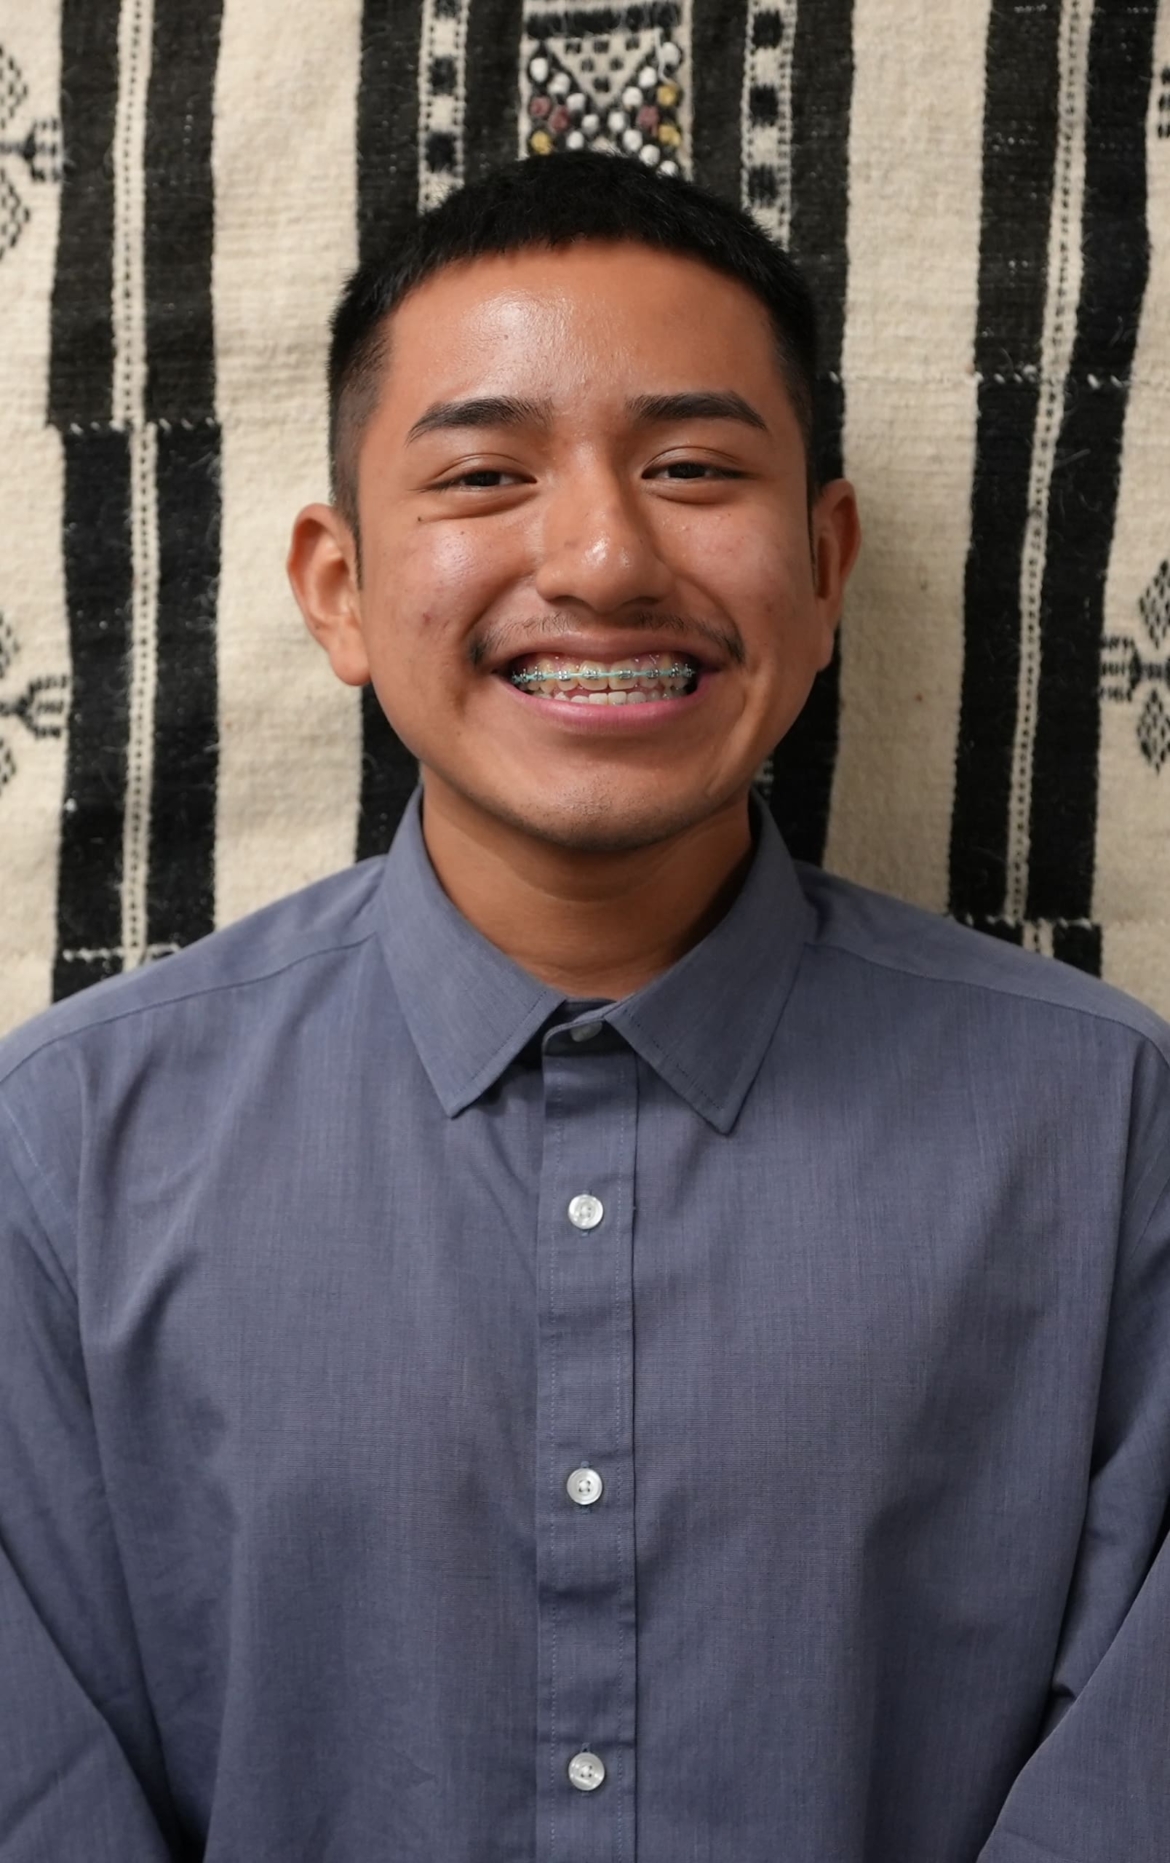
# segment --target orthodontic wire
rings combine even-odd
[[[677,664],[665,669],[642,669],[624,668],[603,672],[583,673],[579,671],[544,672],[536,670],[509,675],[512,683],[524,685],[551,681],[580,683],[590,679],[602,679],[611,680],[617,678],[640,679],[650,683],[673,677],[694,678],[695,668],[685,664]]]

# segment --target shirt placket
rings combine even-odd
[[[538,1222],[537,1533],[538,1654],[537,1821],[539,1863],[634,1863],[636,1666],[634,1548],[632,1233],[637,1099],[636,1058],[612,1030],[586,1027],[545,1037],[543,1062],[545,1128]]]

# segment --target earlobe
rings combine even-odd
[[[364,643],[355,541],[349,526],[336,508],[321,503],[306,506],[294,520],[287,562],[287,572],[292,590],[310,633],[326,653],[336,676],[344,683],[358,687],[369,682],[370,671]]]

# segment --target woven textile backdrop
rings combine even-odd
[[[0,1025],[108,974],[164,954],[281,893],[386,845],[415,772],[375,711],[336,684],[302,630],[283,579],[290,516],[325,487],[324,372],[327,312],[394,197],[436,203],[452,185],[524,150],[611,147],[745,202],[806,266],[823,307],[823,464],[858,481],[869,535],[835,663],[761,779],[794,853],[1106,976],[1170,1012],[1170,0],[672,0],[556,9],[522,0],[0,0],[0,511]]]

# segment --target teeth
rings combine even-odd
[[[511,675],[511,680],[519,689],[549,697],[634,695],[639,692],[645,697],[680,696],[695,676],[695,668],[687,662],[672,662],[668,654],[633,656],[633,663],[607,665],[592,660],[574,664],[544,656]]]
[[[652,691],[639,691],[639,693],[556,693],[557,704],[650,704],[651,699],[664,699],[668,695],[659,689]]]
[[[556,702],[563,704],[596,705],[606,706],[643,704],[665,698],[678,696],[677,692],[667,690],[662,687],[652,687],[629,691],[581,691],[569,692],[559,689],[553,695]]]

